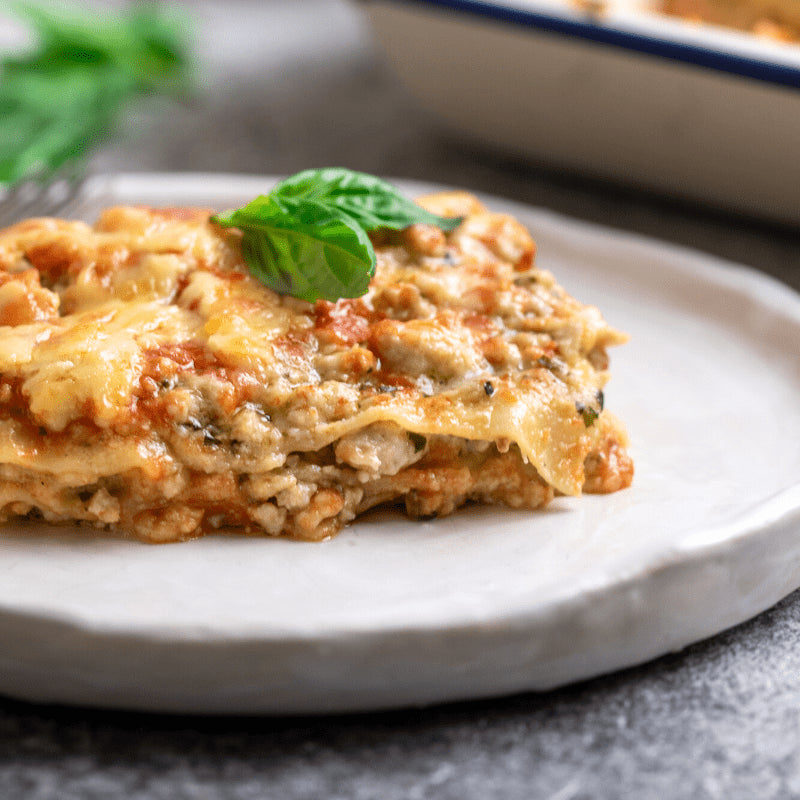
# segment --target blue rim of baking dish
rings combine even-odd
[[[601,20],[594,18],[574,18],[547,13],[541,10],[525,9],[484,0],[387,0],[400,5],[414,5],[462,12],[494,21],[576,38],[725,73],[794,89],[800,91],[800,62],[795,66],[728,51],[604,25]]]

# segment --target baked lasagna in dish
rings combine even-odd
[[[789,42],[800,42],[800,0],[664,0],[663,9],[666,13],[696,22],[703,22],[737,29],[780,41]]]
[[[608,377],[606,348],[626,340],[591,306],[580,304],[534,263],[535,244],[524,227],[507,215],[492,213],[471,195],[454,192],[423,197],[419,203],[441,215],[465,217],[450,233],[426,224],[371,234],[377,257],[377,271],[364,297],[311,303],[275,293],[251,275],[242,257],[240,232],[215,226],[206,210],[121,207],[106,209],[95,225],[48,218],[30,219],[0,232],[0,517],[86,523],[154,542],[180,541],[220,529],[318,540],[330,536],[365,510],[380,504],[401,503],[413,518],[444,516],[468,501],[536,509],[559,493],[612,492],[630,485],[633,469],[622,425],[604,408],[603,387]]]

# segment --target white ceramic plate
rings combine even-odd
[[[420,104],[452,131],[466,138],[556,168],[659,191],[657,192],[800,226],[800,160],[796,157],[800,108],[800,46],[707,25],[690,24],[644,10],[651,0],[606,0],[596,3],[567,0],[367,0],[361,4],[390,65]],[[602,15],[584,10],[593,5],[607,7]]]
[[[73,531],[7,527],[0,537],[0,692],[27,699],[142,709],[200,712],[320,712],[379,708],[543,689],[642,662],[724,629],[762,611],[800,584],[800,298],[785,287],[753,272],[691,252],[580,223],[507,201],[488,198],[491,208],[512,212],[532,228],[539,246],[539,258],[577,297],[600,305],[608,319],[631,333],[632,343],[613,352],[607,402],[629,425],[637,471],[633,488],[610,496],[559,499],[541,513],[470,507],[446,519],[418,524],[389,512],[372,515],[323,544],[218,536],[177,545],[151,546]],[[92,201],[228,206],[269,188],[271,179],[169,175],[116,177],[95,183]],[[410,193],[432,188],[406,184]]]

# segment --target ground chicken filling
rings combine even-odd
[[[592,307],[579,304],[533,263],[535,248],[528,232],[510,216],[490,213],[471,195],[451,192],[422,200],[432,211],[466,218],[451,234],[425,225],[374,236],[379,268],[364,298],[311,304],[275,294],[250,276],[241,258],[236,232],[218,230],[202,210],[109,209],[93,228],[80,222],[29,220],[0,233],[0,518],[32,517],[54,522],[84,522],[154,542],[177,541],[222,529],[317,540],[331,536],[365,510],[384,504],[401,504],[414,519],[446,515],[469,501],[537,509],[558,494],[616,491],[630,484],[633,472],[624,428],[604,407],[603,387],[608,379],[606,347],[625,341]]]

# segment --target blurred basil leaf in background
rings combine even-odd
[[[110,135],[127,104],[148,94],[164,94],[180,98],[189,94],[191,66],[188,43],[189,22],[180,12],[152,3],[141,3],[111,11],[95,7],[59,4],[14,3],[10,9],[35,32],[39,45],[29,52],[7,56],[0,61],[0,184],[12,184],[28,178],[45,178],[67,162],[84,158],[94,146]]]

